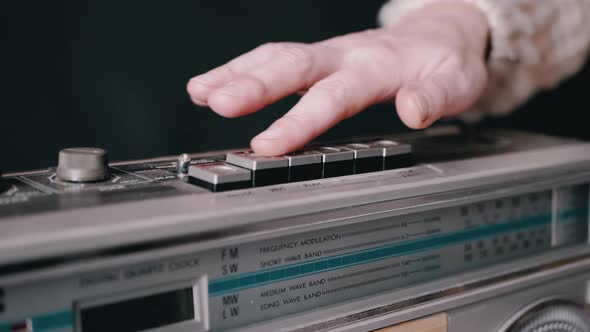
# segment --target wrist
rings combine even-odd
[[[452,20],[451,22],[456,25],[458,30],[461,31],[462,36],[470,45],[471,49],[484,58],[488,56],[490,44],[490,30],[486,15],[480,8],[468,0],[441,0],[441,6],[446,6],[446,8],[441,8],[441,12],[445,12],[448,11],[448,19]]]
[[[389,26],[395,30],[405,33],[409,33],[419,31],[430,34],[435,38],[446,37],[450,35],[454,36],[453,40],[443,39],[450,44],[463,48],[466,52],[480,56],[483,60],[489,47],[490,33],[489,25],[485,13],[470,0],[427,0],[421,7],[419,0],[414,0],[415,10],[410,10],[404,15]],[[381,21],[388,21],[383,19],[382,15]]]

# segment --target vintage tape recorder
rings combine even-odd
[[[369,137],[311,146],[290,155],[268,158],[243,149],[140,161],[109,164],[106,151],[95,148],[72,148],[61,150],[57,168],[3,175],[0,181],[0,331],[125,332],[273,331],[590,332],[590,320],[586,310],[590,299],[590,249],[588,242],[590,178],[590,143],[523,132],[495,130],[466,134],[453,127],[442,127],[394,136]]]

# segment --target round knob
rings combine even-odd
[[[97,148],[81,147],[79,148],[70,148],[59,151],[59,160],[56,175],[60,180],[74,182],[92,182],[105,180],[109,178],[108,159],[107,151]]]

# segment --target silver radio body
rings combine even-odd
[[[514,131],[492,131],[468,137],[453,129],[443,128],[395,137],[379,137],[410,145],[415,163],[400,168],[215,192],[181,172],[210,163],[224,163],[226,151],[191,155],[189,159],[161,158],[147,161],[110,164],[108,178],[97,182],[71,182],[60,180],[55,169],[4,175],[0,198],[0,331],[152,331],[373,331],[536,331],[533,327],[555,327],[554,331],[587,331],[584,309],[590,298],[590,250],[588,243],[590,179],[590,143]],[[330,161],[325,155],[318,163]]]

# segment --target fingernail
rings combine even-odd
[[[428,104],[423,95],[419,94],[415,94],[414,101],[416,104],[416,108],[419,113],[419,116],[422,123],[426,122],[429,118],[430,116],[428,108]]]
[[[262,139],[277,139],[281,137],[283,132],[279,127],[275,126],[271,126],[265,131],[261,133],[254,138],[255,140]]]
[[[227,95],[240,97],[245,95],[243,87],[239,84],[234,83],[230,82],[218,90],[219,93],[225,94]]]
[[[192,81],[199,84],[210,85],[215,83],[220,80],[219,79],[215,74],[211,73],[207,73],[196,76],[190,80]]]
[[[207,94],[211,91],[212,85],[211,83],[208,83],[201,79],[200,76],[196,76],[198,77],[193,78],[188,82],[187,86],[187,90],[189,94],[194,95],[202,95],[200,96]]]
[[[207,106],[207,102],[196,98],[191,96],[190,98],[193,103],[199,106]]]

